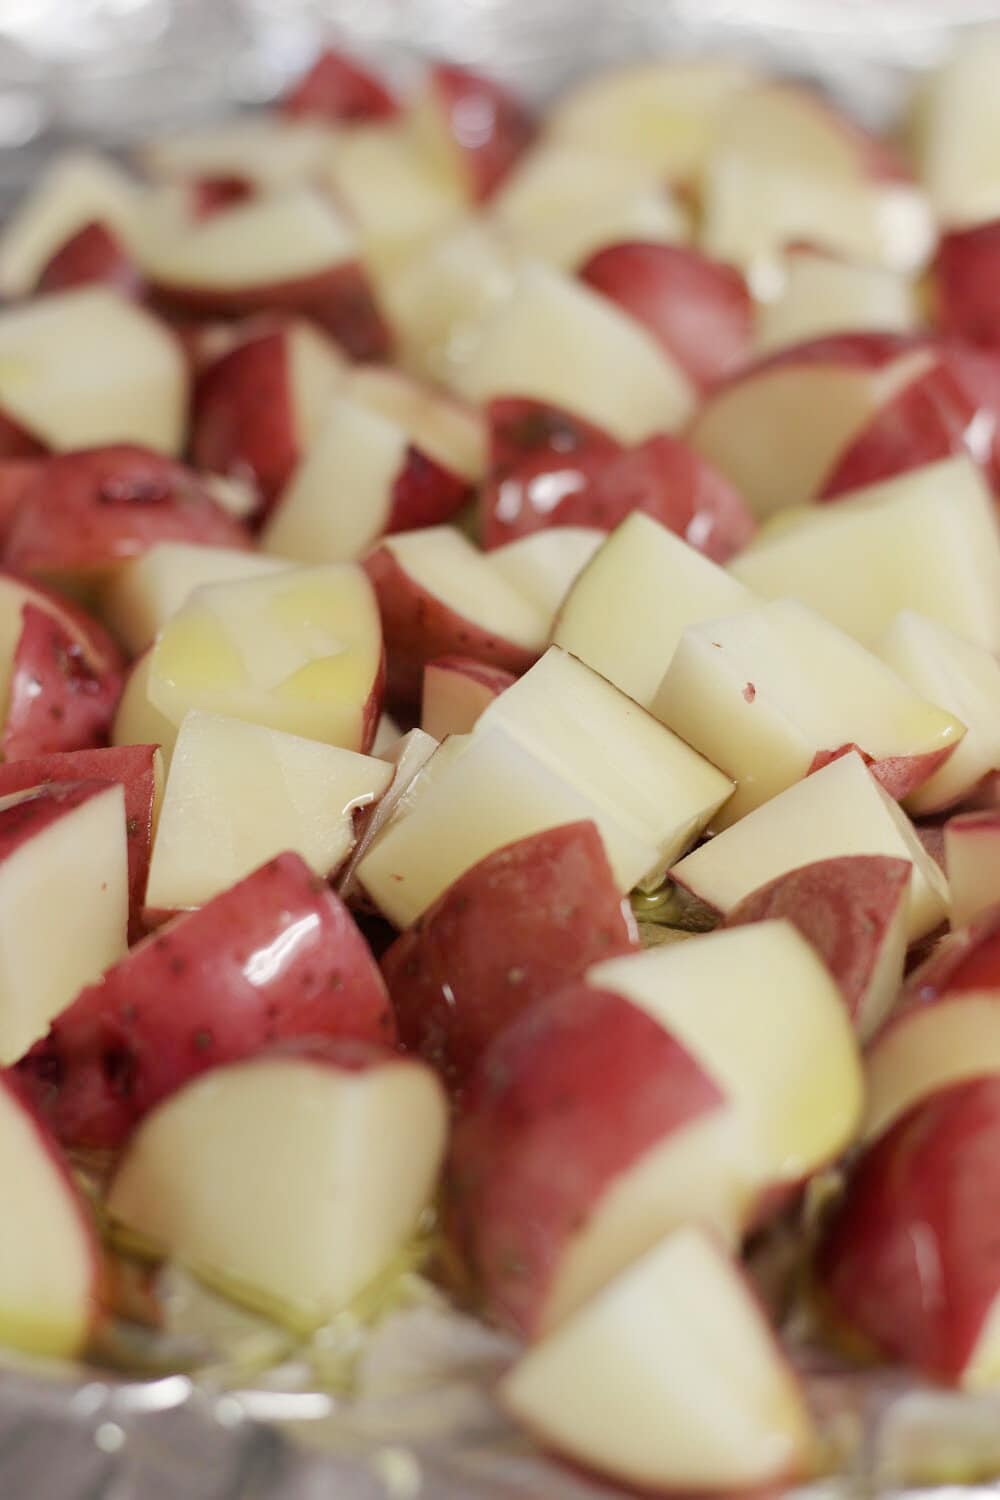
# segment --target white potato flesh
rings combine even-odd
[[[815,498],[841,454],[887,402],[934,363],[930,351],[914,351],[881,365],[839,362],[797,364],[792,358],[774,367],[766,367],[737,378],[708,397],[695,418],[689,436],[694,447],[735,484],[759,519]],[[781,462],[775,462],[780,444]]]
[[[355,400],[394,421],[406,432],[411,442],[424,453],[455,474],[471,482],[482,478],[487,466],[485,423],[480,413],[438,390],[422,383],[399,371],[375,365],[363,365],[350,370],[345,383],[347,393]]]
[[[802,601],[866,645],[873,647],[900,610],[916,610],[989,651],[1000,651],[1000,535],[989,489],[972,459],[961,456],[922,466],[816,508],[811,518],[753,546],[730,563],[731,574],[764,598],[792,596]]]
[[[357,867],[358,879],[376,905],[400,929],[411,925],[461,874],[496,849],[543,830],[583,819],[592,819],[601,833],[617,887],[625,893],[659,860],[656,846],[595,802],[554,769],[539,760],[500,728],[475,733],[437,778],[428,783],[411,807],[380,837]]]
[[[35,833],[29,831],[0,864],[0,1064],[10,1065],[47,1031],[50,1023],[77,995],[125,952],[129,902],[126,833],[123,788],[118,785],[95,786],[92,794]],[[22,792],[0,799],[0,811],[13,806],[32,794]],[[58,940],[54,941],[52,913],[57,914]]]
[[[181,344],[166,326],[115,290],[99,286],[87,286],[49,294],[0,311],[0,409],[58,451],[117,442],[135,442],[173,455],[181,450],[187,421],[188,371]]]
[[[112,726],[111,741],[113,745],[155,744],[160,747],[165,766],[169,764],[179,729],[150,702],[148,694],[151,652],[147,651],[134,664],[127,678]]]
[[[839,989],[813,948],[788,921],[766,921],[704,935],[694,942],[661,947],[598,964],[588,971],[587,983],[621,995],[644,1010],[676,1037],[714,1080],[741,1119],[746,1135],[747,1167],[761,1186],[798,1181],[835,1156],[854,1137],[864,1102],[859,1050]]]
[[[382,653],[381,627],[373,591],[363,570],[351,563],[286,569],[274,575],[201,587],[165,626],[151,652],[147,691],[151,704],[178,727],[189,710],[197,707],[355,750],[364,744]]]
[[[605,246],[630,241],[677,243],[689,237],[687,219],[659,176],[643,165],[601,152],[544,140],[519,161],[492,201],[492,215],[516,252],[573,271],[591,254]]]
[[[332,135],[327,127],[308,120],[290,120],[274,114],[244,117],[172,135],[166,135],[143,146],[141,154],[142,164],[151,176],[179,181],[226,178],[242,179],[268,191],[287,189],[290,184],[316,178],[329,149]]]
[[[960,636],[942,624],[910,609],[897,614],[875,647],[882,659],[917,691],[943,706],[966,725],[966,734],[943,766],[904,803],[913,816],[949,806],[974,788],[982,778],[1000,766],[1000,663],[992,652]]]
[[[553,630],[553,642],[577,657],[656,714],[656,694],[684,628],[699,621],[750,606],[754,596],[726,572],[652,518],[636,511],[610,534],[577,579],[561,607]]]
[[[142,194],[136,183],[109,160],[85,151],[72,151],[58,157],[6,219],[0,241],[0,296],[12,299],[31,293],[49,259],[73,236],[89,224],[100,222],[128,243],[135,233],[135,222],[142,205]]]
[[[412,1235],[434,1192],[446,1138],[447,1109],[440,1083],[424,1064],[387,1055],[352,1070],[317,1058],[264,1058],[216,1069],[175,1093],[146,1119],[131,1140],[108,1194],[109,1213],[191,1266],[275,1304],[303,1326],[319,1325],[345,1306],[383,1271]]]
[[[346,221],[323,195],[301,187],[251,199],[197,221],[179,212],[172,196],[152,205],[143,223],[140,251],[143,268],[154,281],[179,290],[224,292],[280,285],[326,273],[356,257],[356,236]]]
[[[1000,63],[1000,37],[988,30],[979,29],[965,41],[959,41],[950,59],[929,74],[917,96],[914,143],[921,176],[936,210],[946,226],[964,226],[988,221],[1000,214],[1000,97],[995,84]]]
[[[512,293],[514,282],[514,258],[495,230],[480,218],[468,219],[408,260],[398,271],[379,285],[380,295],[400,344],[402,362],[417,374],[461,390],[461,369],[478,339],[478,329],[493,308],[503,303]]]
[[[685,629],[657,695],[653,711],[665,724],[736,781],[736,791],[717,816],[715,827],[726,827],[806,775],[818,753],[853,743],[874,760],[909,759],[938,753],[960,743],[965,728],[958,719],[917,694],[880,659],[811,610],[791,600],[779,600]]]
[[[545,614],[492,567],[489,554],[484,554],[462,534],[450,526],[437,526],[386,538],[383,544],[410,579],[462,617],[495,636],[529,650],[540,649],[547,638],[548,624]]]
[[[892,1021],[874,1041],[866,1057],[866,1110],[861,1139],[867,1145],[883,1134],[916,1103],[950,1085],[995,1072],[1000,1066],[1000,1005],[995,991],[953,993],[933,1004],[915,1007]]]
[[[261,537],[265,551],[303,561],[349,562],[361,557],[389,526],[393,505],[393,488],[407,461],[408,436],[396,422],[346,395],[337,395],[328,406],[324,421],[310,448],[293,473]]]
[[[953,928],[965,927],[976,917],[1000,901],[1000,812],[978,812],[952,819],[945,827],[945,860],[951,895],[951,924]]]
[[[577,1463],[622,1482],[657,1491],[751,1487],[782,1478],[807,1464],[813,1439],[803,1397],[794,1376],[740,1270],[702,1228],[679,1228],[621,1275],[558,1330],[529,1349],[500,1383],[504,1406],[543,1441]]]
[[[731,99],[752,80],[750,69],[732,60],[699,58],[664,60],[605,70],[579,84],[553,106],[547,120],[547,131],[555,139],[638,162],[667,180],[685,180],[700,168],[711,151],[719,121]]]
[[[786,872],[826,858],[852,854],[882,854],[911,861],[913,869],[909,900],[908,937],[911,942],[933,930],[948,914],[948,890],[944,874],[924,850],[913,827],[897,804],[883,791],[856,752],[850,752],[789,787],[680,861],[669,873],[711,907],[725,913],[753,891]]]
[[[194,711],[183,720],[173,754],[151,860],[146,902],[154,910],[166,911],[199,907],[283,851],[295,851],[324,879],[340,866],[354,844],[354,814],[379,798],[392,780],[393,768],[383,760],[235,719]]]
[[[0,1165],[6,1201],[4,1232],[0,1240],[0,1343],[35,1354],[70,1357],[79,1354],[99,1313],[100,1254],[87,1210],[76,1191],[56,1146],[8,1087],[0,1088]]]
[[[510,585],[536,605],[553,622],[571,586],[605,540],[605,534],[591,527],[547,527],[491,550],[487,555],[490,563]]]
[[[756,349],[762,354],[826,335],[866,330],[904,332],[915,328],[920,321],[916,292],[912,279],[888,269],[807,250],[786,254],[782,262],[780,293],[758,307],[755,328]]]
[[[133,655],[138,655],[150,645],[159,631],[187,601],[195,589],[204,585],[273,574],[291,563],[240,549],[163,541],[121,567],[104,591],[101,600],[101,612],[106,622]]]
[[[691,413],[695,397],[686,376],[644,329],[595,292],[544,265],[532,262],[519,272],[510,298],[489,315],[481,330],[480,339],[463,367],[459,390],[481,404],[495,397],[517,395],[555,404],[599,425],[624,442],[637,442],[657,432],[678,430]]]
[[[551,647],[538,663],[486,707],[476,723],[475,735],[500,727],[540,761],[658,851],[655,863],[641,874],[644,881],[656,882],[670,863],[694,840],[732,793],[732,782],[698,753],[600,675],[559,647]]]
[[[387,788],[366,817],[357,841],[337,880],[337,889],[344,898],[356,888],[356,874],[358,865],[393,818],[404,806],[414,784],[439,746],[432,736],[417,727],[401,736],[397,734],[392,744],[379,750],[377,736],[371,752],[380,756],[391,768],[392,778]]]

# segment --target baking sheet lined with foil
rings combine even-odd
[[[176,1269],[166,1270],[167,1332],[158,1346],[132,1350],[148,1378],[6,1359],[0,1368],[0,1496],[52,1500],[218,1500],[246,1496],[261,1500],[380,1500],[580,1500],[617,1493],[566,1471],[532,1450],[491,1400],[488,1388],[511,1354],[510,1341],[453,1310],[424,1281],[411,1277],[403,1303],[372,1331],[343,1320],[301,1349],[279,1330],[213,1296]],[[494,73],[537,102],[551,96],[573,78],[620,61],[673,51],[734,52],[773,70],[818,82],[869,124],[890,124],[912,75],[945,55],[958,29],[1000,19],[1000,0],[532,0],[297,0],[5,0],[0,7],[0,212],[29,185],[43,162],[68,144],[94,143],[117,152],[152,134],[270,100],[325,40],[341,43],[400,79],[417,71],[422,55],[443,55]],[[969,1397],[932,1389],[892,1371],[850,1372],[810,1350],[808,1330],[792,1327],[788,1334],[800,1357],[828,1451],[830,1475],[798,1493],[842,1496],[960,1490],[963,1496],[995,1494],[1000,1468],[1000,1397]]]

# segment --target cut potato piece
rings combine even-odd
[[[347,856],[354,842],[354,814],[379,798],[392,780],[393,768],[385,761],[236,719],[194,711],[183,720],[173,754],[152,856],[146,902],[156,912],[198,907],[283,851],[297,852],[322,879],[331,875]]]
[[[114,746],[153,744],[159,746],[167,766],[177,737],[177,727],[160,712],[149,700],[148,692],[151,652],[147,651],[137,659],[128,675],[113,723],[111,739]]]
[[[101,224],[127,243],[132,240],[141,198],[137,185],[107,158],[79,150],[60,155],[33,186],[33,190],[6,219],[0,242],[0,296],[12,300],[32,293],[51,256],[88,225]]]
[[[955,928],[964,927],[983,912],[1000,902],[1000,812],[983,811],[970,813],[951,819],[945,827],[945,860],[951,894],[951,925]]]
[[[694,1227],[678,1230],[626,1271],[561,1328],[525,1353],[500,1384],[503,1405],[543,1442],[576,1463],[620,1483],[656,1492],[749,1488],[787,1480],[811,1466],[814,1440],[804,1400],[795,1378],[740,1270],[705,1231]]]
[[[7,1201],[0,1268],[0,1340],[5,1348],[15,1348],[33,1354],[63,1357],[80,1356],[88,1336],[100,1318],[103,1271],[101,1253],[89,1209],[74,1183],[58,1146],[7,1081],[0,1083],[0,1165]]]
[[[995,85],[1000,64],[1000,39],[995,32],[980,28],[959,43],[950,59],[928,76],[917,96],[914,144],[921,176],[934,206],[945,226],[969,225],[988,221],[1000,214],[1000,98]]]
[[[554,622],[569,589],[605,540],[605,533],[589,527],[566,526],[549,528],[529,534],[491,550],[488,555],[489,562],[511,586],[526,597]]]
[[[625,893],[659,860],[659,853],[651,838],[645,838],[529,752],[501,728],[476,732],[439,774],[420,789],[420,796],[381,836],[357,866],[358,880],[383,914],[399,928],[409,927],[460,875],[491,852],[527,835],[568,822],[591,819],[599,828],[618,888]]]
[[[730,565],[731,574],[763,597],[795,596],[866,645],[874,646],[900,610],[916,610],[990,651],[1000,650],[1000,538],[990,493],[981,474],[969,457],[958,456],[912,470],[818,508],[811,518],[751,547]]]
[[[476,723],[476,735],[500,727],[545,765],[659,851],[654,865],[640,873],[644,882],[655,883],[676,856],[694,840],[732,793],[730,780],[613,685],[560,647],[551,647],[534,667],[487,706]]]
[[[101,286],[87,286],[44,296],[0,312],[0,409],[55,450],[83,448],[114,442],[134,442],[172,455],[180,450],[185,435],[188,377],[182,346],[170,330],[119,293]]]
[[[555,104],[548,117],[547,130],[557,140],[638,162],[668,180],[684,181],[697,172],[710,153],[720,119],[732,98],[749,84],[753,76],[747,67],[730,59],[677,59],[644,62],[604,71],[584,81]]]
[[[933,930],[946,917],[948,906],[947,880],[934,861],[927,855],[908,819],[878,784],[857,752],[849,752],[787,789],[675,865],[670,875],[708,905],[725,914],[754,889],[786,872],[824,858],[848,854],[884,854],[909,860],[914,865],[909,902],[908,937],[911,942]]]
[[[273,115],[246,116],[153,140],[142,147],[141,163],[152,177],[181,182],[233,180],[273,192],[288,188],[292,184],[315,179],[332,141],[328,129],[308,121],[292,120]]]
[[[124,795],[121,784],[88,781],[49,785],[0,797],[0,1063],[6,1066],[22,1056],[84,985],[93,981],[125,952],[127,938],[129,893]],[[59,913],[58,942],[44,916],[50,907]]]
[[[304,1045],[299,1054],[265,1056],[220,1068],[186,1085],[150,1114],[133,1137],[108,1192],[109,1213],[187,1264],[306,1328],[315,1327],[343,1308],[384,1270],[412,1234],[432,1197],[446,1137],[447,1111],[443,1090],[427,1066],[364,1043],[345,1041]]]
[[[107,623],[131,653],[138,655],[151,645],[156,635],[187,601],[195,589],[205,585],[273,574],[292,563],[242,550],[177,542],[158,543],[121,568],[102,595],[101,611]]]
[[[553,630],[554,643],[576,656],[655,714],[657,691],[685,626],[752,605],[753,595],[736,580],[654,519],[638,512],[628,517],[606,540],[577,579],[561,607]]]
[[[825,335],[864,330],[905,332],[916,327],[920,319],[914,284],[898,272],[807,249],[798,249],[785,255],[781,270],[781,291],[759,307],[756,322],[756,345],[762,355]]]
[[[965,727],[951,715],[920,696],[872,654],[820,616],[793,600],[781,600],[685,629],[652,705],[655,716],[736,781],[736,791],[714,820],[717,828],[728,826],[808,774],[818,760],[852,743],[873,761],[874,774],[898,801],[930,776],[960,742]]]
[[[767,921],[701,936],[696,942],[659,947],[599,964],[588,970],[587,984],[621,995],[648,1012],[689,1050],[739,1113],[747,1133],[747,1165],[761,1188],[800,1180],[837,1155],[851,1139],[859,1123],[863,1104],[863,1085],[857,1044],[837,985],[819,956],[789,921]]]
[[[693,409],[693,389],[679,366],[668,358],[652,337],[598,294],[542,265],[533,264],[521,269],[510,297],[486,318],[478,343],[461,372],[460,390],[479,403],[500,396],[530,397],[562,407],[605,428],[623,442],[638,442],[658,431],[679,429]]]
[[[938,771],[906,799],[907,810],[914,815],[933,812],[953,804],[971,792],[986,775],[1000,768],[1000,666],[993,652],[958,635],[940,622],[906,609],[896,616],[875,646],[879,656],[912,688],[951,712],[966,725],[966,735]]]
[[[365,750],[374,734],[381,705],[382,640],[374,594],[362,569],[348,563],[323,567],[286,569],[273,575],[201,587],[167,623],[151,651],[147,689],[149,701],[178,728],[189,709],[200,708],[356,750]]]

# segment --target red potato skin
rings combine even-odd
[[[23,498],[34,482],[41,468],[41,461],[37,458],[0,459],[0,549],[4,545],[15,516]]]
[[[351,259],[309,277],[289,281],[234,289],[185,287],[158,283],[152,288],[155,307],[169,318],[178,316],[200,320],[245,318],[266,312],[307,317],[334,338],[353,359],[364,361],[386,360],[392,353],[393,341],[361,262]]]
[[[1000,218],[967,228],[949,231],[942,235],[932,269],[935,321],[942,332],[990,348],[1000,348],[1000,299],[997,294],[997,278],[1000,265]]]
[[[225,209],[250,200],[256,195],[256,188],[252,180],[236,175],[201,177],[191,181],[192,213],[195,220],[202,221]]]
[[[431,71],[431,85],[449,136],[463,160],[473,198],[481,203],[491,198],[519,158],[533,141],[537,132],[533,117],[509,91],[496,82],[479,74],[452,64],[437,63]]]
[[[934,1378],[953,1383],[961,1379],[1000,1285],[1000,1078],[984,1078],[947,1087],[906,1114],[862,1157],[818,1254],[817,1276],[835,1314],[885,1356],[911,1364]]]
[[[451,734],[468,733],[487,705],[516,681],[513,674],[488,666],[469,658],[450,656],[431,661],[424,668],[421,704],[421,728],[440,740]]]
[[[200,373],[195,386],[192,409],[191,458],[197,468],[249,480],[259,494],[264,512],[270,509],[303,453],[294,403],[287,330],[272,328],[250,337],[208,364]]]
[[[578,270],[580,279],[642,325],[703,393],[745,364],[751,354],[753,332],[753,304],[747,284],[738,269],[689,248],[656,243],[630,242],[602,247]]]
[[[859,1022],[862,1003],[885,935],[902,903],[906,901],[911,877],[910,862],[885,856],[840,856],[816,862],[784,874],[750,894],[733,908],[721,924],[728,928],[774,919],[787,919],[815,949],[837,983],[852,1021]]]
[[[932,954],[910,974],[904,987],[900,1005],[889,1024],[895,1024],[912,1008],[943,1002],[950,997],[973,991],[1000,991],[1000,906],[996,906],[975,919],[969,926],[950,934],[937,944]]]
[[[363,564],[376,593],[382,622],[387,661],[387,695],[390,701],[410,706],[419,705],[424,669],[427,662],[446,655],[464,655],[519,676],[533,664],[539,653],[493,635],[460,615],[408,575],[387,546],[379,545],[368,555]]]
[[[6,714],[0,736],[0,748],[6,761],[17,761],[54,752],[84,750],[106,745],[124,684],[122,668],[97,666],[78,640],[54,614],[27,602],[22,608],[22,630],[15,652]]]
[[[122,1144],[138,1121],[158,1102],[194,1076],[223,1063],[255,1055],[268,1046],[298,1037],[345,1036],[389,1046],[395,1042],[395,1023],[383,981],[367,947],[344,904],[295,854],[282,854],[197,911],[185,914],[137,945],[96,984],[83,991],[15,1070],[63,1145],[114,1148]]]
[[[135,745],[48,753],[21,760],[10,760],[0,766],[0,797],[35,786],[85,781],[120,783],[124,789],[130,897],[129,941],[136,941],[143,933],[140,917],[144,898],[151,851],[156,793],[156,745]]]
[[[451,520],[471,498],[474,491],[468,480],[431,457],[411,443],[406,450],[403,464],[393,483],[386,531],[390,534],[419,529]]]
[[[41,834],[67,814],[82,806],[93,797],[106,790],[107,783],[103,781],[76,781],[78,782],[40,786],[31,790],[30,794],[9,807],[0,809],[0,863],[13,856],[23,845]]]
[[[216,502],[193,469],[137,445],[119,444],[60,454],[48,458],[26,484],[4,548],[4,565],[24,573],[60,578],[100,579],[117,566],[143,553],[160,541],[176,541],[241,548],[250,546],[247,530]]]
[[[451,1239],[468,1267],[490,1318],[529,1337],[544,1325],[547,1301],[559,1273],[561,1260],[607,1191],[652,1147],[722,1104],[721,1092],[683,1047],[650,1016],[619,996],[575,983],[531,1007],[494,1040],[474,1073],[454,1131],[447,1182],[448,1226]]]
[[[51,293],[89,284],[106,284],[131,297],[141,296],[144,284],[140,270],[118,235],[108,226],[95,220],[79,229],[55,252],[43,268],[36,287],[36,293]]]
[[[45,443],[0,409],[0,461],[43,458],[49,451]]]
[[[589,820],[550,829],[494,851],[457,880],[414,926],[397,938],[382,959],[382,972],[393,1000],[403,1044],[432,1063],[453,1093],[459,1095],[475,1064],[496,1035],[533,1004],[580,977],[591,964],[635,949],[639,942],[630,910],[616,889],[600,836]]]
[[[632,448],[626,448],[595,427],[553,407],[519,398],[492,402],[488,414],[491,443],[491,467],[481,491],[480,509],[483,544],[488,550],[552,526],[587,526],[610,532],[632,511],[642,509],[715,561],[724,562],[748,543],[757,526],[738,490],[680,438],[659,434]]]
[[[309,117],[338,122],[364,122],[390,119],[399,113],[398,103],[382,82],[367,70],[341,52],[329,48],[321,52],[308,70],[280,101],[279,108],[283,114],[293,117]]]
[[[929,780],[950,756],[960,741],[957,740],[939,750],[911,756],[886,757],[876,760],[854,742],[848,742],[832,750],[817,752],[809,769],[809,774],[850,753],[858,753],[874,777],[893,800],[901,801]]]

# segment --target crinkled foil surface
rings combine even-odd
[[[457,1313],[414,1277],[411,1297],[369,1334],[349,1325],[327,1329],[308,1348],[216,1299],[174,1270],[165,1273],[168,1332],[145,1347],[119,1351],[123,1361],[150,1371],[146,1378],[9,1360],[0,1364],[0,1500],[492,1500],[598,1500],[616,1493],[552,1465],[522,1440],[490,1400],[489,1387],[512,1353],[507,1340]],[[1000,0],[0,0],[0,210],[9,205],[52,151],[85,141],[120,150],[147,135],[270,99],[323,40],[342,41],[404,81],[430,53],[485,67],[540,102],[578,75],[618,61],[670,50],[737,52],[772,68],[821,83],[870,124],[891,121],[911,74],[936,62],[961,29],[1000,19]],[[850,1373],[814,1353],[793,1326],[788,1337],[803,1369],[829,1454],[830,1476],[797,1492],[796,1498],[933,1495],[964,1500],[1000,1493],[1000,1398],[963,1397],[921,1387],[893,1372]]]

